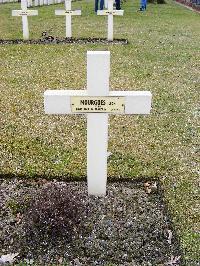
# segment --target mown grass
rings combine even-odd
[[[170,1],[164,5],[148,5],[148,10],[144,13],[137,12],[139,2],[126,1],[123,5],[125,12],[124,17],[117,17],[114,22],[116,38],[126,38],[130,41],[128,45],[79,44],[63,45],[0,45],[0,83],[1,99],[0,106],[1,114],[0,121],[1,129],[0,172],[1,176],[8,175],[22,176],[29,178],[38,175],[47,178],[61,177],[66,180],[73,179],[83,179],[86,175],[86,120],[84,116],[48,116],[44,114],[43,103],[43,92],[47,89],[58,89],[62,88],[81,89],[86,87],[86,50],[111,50],[111,69],[110,88],[120,90],[150,90],[153,95],[152,113],[148,116],[110,116],[109,141],[109,150],[112,154],[109,159],[108,172],[109,180],[116,178],[158,178],[162,181],[165,193],[165,197],[172,215],[188,265],[195,265],[199,259],[200,242],[199,203],[198,134],[197,130],[199,115],[199,109],[198,105],[200,81],[199,70],[200,64],[199,33],[200,23],[199,14],[190,11]],[[82,17],[73,17],[73,37],[106,37],[106,18],[98,17],[93,13],[93,1],[78,1],[73,3],[73,8],[82,9]],[[54,16],[54,9],[63,7],[61,5],[33,8],[39,10],[39,17],[29,17],[30,38],[39,39],[43,30],[54,36],[64,37],[64,18]],[[13,39],[22,38],[21,27],[21,19],[17,17],[11,17],[11,9],[19,9],[19,4],[0,4],[0,39]]]

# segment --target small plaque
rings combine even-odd
[[[125,111],[125,97],[105,96],[104,97],[98,96],[72,96],[71,99],[71,109],[72,113],[124,113]]]
[[[28,15],[28,11],[20,11],[22,12],[18,15],[23,16],[25,15],[26,17]]]
[[[28,15],[28,11],[22,11],[20,15],[23,16],[27,16]]]

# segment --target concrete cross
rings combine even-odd
[[[55,10],[55,15],[64,15],[66,18],[66,37],[70,38],[72,37],[72,33],[71,18],[72,15],[81,15],[81,10],[76,10],[72,11],[71,8],[71,0],[65,0],[65,10]]]
[[[109,91],[110,61],[110,51],[87,51],[87,90],[47,90],[44,94],[44,108],[46,114],[87,114],[87,171],[88,193],[90,195],[104,196],[106,194],[107,172],[107,159],[108,155],[107,151],[108,141],[108,114],[149,114],[151,107],[151,100],[152,96],[149,91]]]
[[[107,39],[110,41],[113,41],[113,16],[117,15],[122,16],[123,16],[124,10],[113,10],[113,0],[108,0],[107,6],[108,4],[108,10],[99,10],[97,11],[97,15],[107,15],[108,17],[108,35]]]
[[[28,20],[28,16],[34,16],[38,15],[38,11],[36,10],[28,10],[27,7],[27,0],[21,0],[21,10],[12,10],[12,16],[21,16],[22,18],[23,35],[23,39],[26,40],[30,39],[29,38],[29,33]]]

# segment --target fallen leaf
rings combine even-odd
[[[24,261],[28,264],[26,265],[31,265],[35,262],[34,261],[33,259],[26,259]]]
[[[144,185],[146,193],[150,194],[151,192],[151,186],[150,188],[151,184],[149,182],[145,182],[147,183],[144,183]]]
[[[170,261],[169,261],[164,265],[170,266],[174,266],[179,265],[180,260],[181,256],[171,256]]]
[[[62,264],[63,260],[63,258],[61,256],[58,260],[59,264]]]
[[[146,193],[151,194],[149,193],[153,192],[157,190],[157,183],[155,182],[153,183],[147,182],[145,183],[144,184],[144,185]]]
[[[21,213],[17,213],[16,217],[17,223],[18,225],[22,220],[23,215]]]
[[[156,191],[157,189],[157,182],[154,182],[151,186],[152,191]]]
[[[74,262],[76,266],[81,266],[82,265],[77,257],[75,260],[74,258]]]
[[[12,253],[14,254],[10,254],[2,255],[0,259],[0,263],[8,263],[6,262],[10,263],[13,263],[15,259],[15,257],[19,255],[19,253]]]
[[[172,239],[172,231],[171,230],[167,230],[168,236],[167,242],[171,245]]]

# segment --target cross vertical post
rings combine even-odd
[[[28,23],[28,19],[27,15],[22,15],[22,20],[23,34],[23,38],[24,40],[28,40],[29,38],[29,32]],[[21,6],[22,12],[25,12],[26,14],[27,10],[27,1],[25,0],[21,0]]]
[[[108,13],[109,11],[108,18],[108,40],[111,41],[113,40],[113,13],[112,15],[113,9],[113,0],[108,0]]]
[[[72,33],[71,20],[71,15],[67,15],[65,16],[66,18],[66,37],[70,37],[70,38],[72,37]],[[71,10],[71,0],[65,0],[65,10]]]
[[[103,113],[99,114],[91,113],[93,114],[87,114],[87,174],[88,190],[88,194],[99,195],[106,195],[107,170],[107,156],[108,134],[108,114]],[[105,51],[106,52],[87,52],[87,86],[88,96],[108,96],[109,92],[109,86],[110,64],[110,53]]]
[[[97,11],[97,15],[107,15],[108,17],[108,32],[107,37],[108,41],[113,41],[113,16],[118,15],[123,16],[124,11],[122,10],[113,10],[113,0],[108,0],[108,10],[99,10]]]

